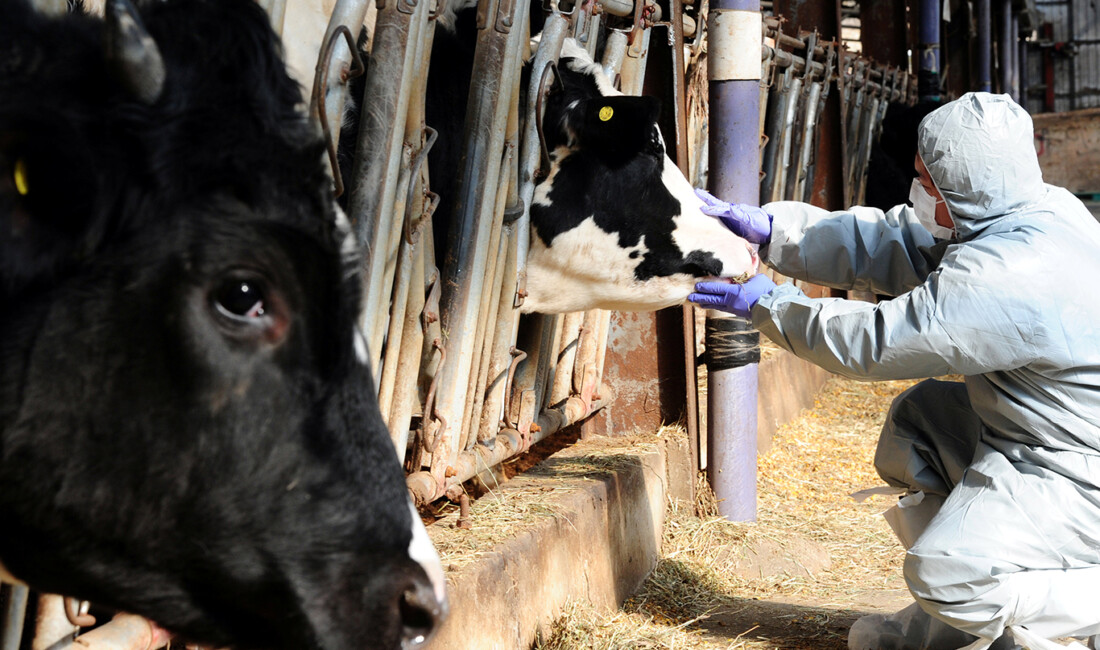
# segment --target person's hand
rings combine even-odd
[[[718,218],[726,227],[737,235],[754,244],[763,245],[768,243],[772,229],[772,217],[761,208],[747,204],[727,203],[718,199],[701,189],[695,189],[695,194],[706,204],[699,209],[706,215]]]
[[[767,275],[757,274],[743,284],[717,281],[708,281],[700,282],[695,285],[695,292],[689,295],[688,300],[705,307],[725,311],[746,319],[750,317],[752,307],[765,295],[769,294],[777,286]]]

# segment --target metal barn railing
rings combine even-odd
[[[435,26],[429,4],[400,1],[379,8],[363,102],[367,105],[358,140],[358,157],[350,180],[349,212],[365,253],[366,296],[363,320],[368,356],[375,371],[381,409],[409,475],[408,484],[417,502],[429,502],[446,495],[458,497],[460,483],[528,448],[537,441],[593,413],[608,396],[600,384],[610,313],[597,311],[556,316],[532,315],[521,318],[529,226],[527,217],[540,157],[533,117],[545,67],[558,58],[564,38],[571,35],[594,50],[603,15],[594,4],[565,11],[551,7],[531,66],[529,88],[521,89],[521,63],[528,45],[529,0],[482,2],[478,9],[475,61],[466,107],[459,182],[454,196],[436,196],[423,160],[436,134],[425,118],[426,76]],[[640,89],[645,51],[613,49],[605,65],[625,83]],[[453,223],[436,223],[432,213],[440,200],[452,205]],[[446,233],[446,250],[435,250],[436,233]],[[607,11],[623,14],[620,0]],[[610,41],[622,40],[622,32],[611,32]]]
[[[911,103],[916,100],[915,81],[907,71],[881,65],[837,47],[836,42],[823,42],[813,32],[804,32],[796,37],[782,33],[782,19],[769,18],[764,21],[765,39],[761,93],[763,146],[762,161],[761,202],[788,200],[812,202],[817,161],[816,152],[823,111],[830,92],[839,92],[844,140],[844,206],[861,204],[865,196],[867,171],[872,145],[878,138],[889,103]]]
[[[466,110],[458,188],[451,197],[434,192],[426,160],[440,135],[426,120],[427,75],[438,15],[437,4],[418,0],[384,0],[379,3],[363,97],[353,172],[336,183],[347,187],[349,214],[363,250],[364,286],[363,343],[374,372],[380,407],[407,472],[408,488],[419,503],[460,498],[464,481],[529,449],[531,445],[594,413],[613,397],[602,381],[611,313],[603,310],[557,315],[519,315],[524,298],[530,207],[541,159],[535,116],[548,65],[558,60],[565,37],[574,37],[593,54],[603,36],[602,66],[627,94],[641,94],[653,26],[668,27],[653,0],[616,0],[545,7],[545,22],[536,52],[531,54],[526,88],[520,68],[528,47],[530,0],[482,0],[478,8],[475,60],[468,97],[455,103]],[[839,92],[847,137],[845,195],[849,205],[862,197],[868,155],[889,101],[906,101],[912,92],[907,73],[877,66],[811,34],[784,35],[779,20],[767,19],[762,60],[762,200],[812,199],[823,108],[831,92]],[[338,142],[348,77],[354,70],[353,40],[372,0],[338,0],[320,50],[310,111],[332,144]],[[4,585],[0,591],[0,650],[16,650],[31,637],[35,648],[45,648],[79,633],[58,596],[37,596],[19,586]],[[685,101],[693,126],[677,138],[689,141],[683,166],[700,185],[706,174],[706,102]],[[692,60],[702,58],[705,1],[691,8],[698,20],[684,20],[677,42],[687,37]],[[143,647],[142,630],[125,622],[102,628],[131,640],[113,647]],[[453,209],[453,223],[438,222],[434,211],[445,200]],[[286,4],[273,0],[266,3],[277,29]]]

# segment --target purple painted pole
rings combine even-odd
[[[920,61],[918,77],[918,91],[921,99],[938,99],[940,95],[940,36],[941,14],[940,0],[921,0],[920,9]]]
[[[977,90],[984,92],[992,92],[992,25],[990,0],[977,0],[976,7],[978,39],[978,79]]]
[[[760,137],[760,90],[762,38],[760,0],[712,0],[708,30],[710,114],[709,145],[709,183],[712,194],[731,202],[759,205]],[[719,512],[728,519],[739,521],[756,520],[757,390],[758,382],[759,336],[748,321],[710,310],[707,317],[706,336],[708,377],[708,478],[719,500]]]

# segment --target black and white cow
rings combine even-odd
[[[562,86],[547,96],[543,120],[551,163],[549,176],[537,186],[531,210],[532,241],[528,258],[526,312],[565,312],[598,308],[637,311],[659,309],[684,302],[699,278],[734,278],[755,273],[759,262],[754,248],[713,218],[702,214],[691,186],[667,155],[657,124],[659,105],[656,98],[625,96],[612,86],[603,71],[574,40],[566,39],[558,68]]]
[[[106,21],[79,15],[45,19],[22,0],[0,0],[0,559],[4,573],[43,591],[61,593],[145,616],[188,641],[241,648],[338,649],[417,647],[445,612],[441,567],[407,495],[403,476],[376,403],[356,321],[360,307],[359,269],[345,219],[335,206],[323,161],[323,146],[299,112],[300,90],[288,77],[266,15],[252,0],[175,0],[147,4],[139,15],[123,0],[110,0]]]

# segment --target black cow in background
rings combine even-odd
[[[885,115],[879,140],[873,144],[868,169],[867,186],[864,205],[878,208],[886,211],[895,206],[908,202],[911,183],[917,176],[914,165],[917,148],[917,130],[922,119],[944,103],[937,101],[923,101],[913,105],[891,103]]]
[[[81,15],[47,18],[36,14],[25,0],[0,0],[0,565],[1,571],[38,589],[87,599],[104,607],[143,615],[188,641],[239,648],[340,649],[418,647],[445,610],[441,568],[407,495],[403,476],[376,403],[356,321],[360,308],[359,266],[347,224],[332,198],[320,140],[299,112],[300,90],[287,74],[266,15],[252,0],[174,0],[147,4],[139,16],[125,0],[109,1],[106,21]]]

